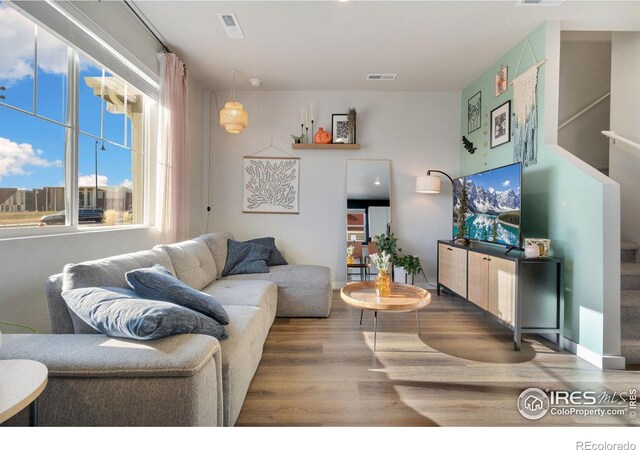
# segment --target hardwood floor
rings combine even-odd
[[[639,425],[640,421],[625,416],[591,417],[547,415],[536,422],[523,418],[516,409],[517,396],[526,388],[607,391],[625,392],[638,386],[640,371],[603,371],[567,352],[557,353],[549,342],[535,336],[525,336],[521,352],[513,352],[511,332],[462,299],[433,295],[432,303],[421,312],[422,337],[416,335],[415,313],[379,313],[377,352],[373,352],[372,312],[365,312],[363,324],[359,325],[360,311],[345,304],[335,290],[332,310],[329,319],[276,319],[266,342],[262,359],[246,398],[237,425],[254,426],[473,426]]]

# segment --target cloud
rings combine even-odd
[[[129,189],[132,189],[132,184],[133,184],[131,180],[127,179],[125,179],[120,185],[120,186],[125,187]]]
[[[503,187],[508,187],[510,184],[510,180],[505,180],[502,184]]]
[[[34,24],[26,18],[10,7],[0,4],[0,44],[3,50],[0,60],[0,79],[9,85],[24,78],[33,76],[34,52]],[[67,67],[67,45],[62,42],[41,28],[38,28],[38,63],[40,68],[46,72],[57,74],[65,74]]]
[[[95,187],[96,181],[96,177],[94,173],[89,175],[80,175],[78,183],[79,187]],[[108,177],[104,175],[98,175],[98,186],[108,186]]]
[[[48,167],[62,167],[62,160],[49,161],[41,156],[45,153],[41,150],[34,150],[31,144],[26,143],[20,144],[14,142],[6,138],[0,137],[0,181],[4,176],[13,175],[28,175],[32,173],[25,170],[25,166]]]

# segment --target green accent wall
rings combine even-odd
[[[545,112],[544,95],[546,79],[546,64],[539,68],[537,92],[538,120],[537,140],[538,146],[538,163],[523,170],[522,199],[523,237],[551,238],[552,254],[565,259],[565,337],[598,354],[603,354],[603,319],[604,285],[603,246],[604,226],[603,183],[583,171],[570,156],[552,146],[545,146],[543,138],[544,116]],[[496,97],[494,89],[494,77],[502,65],[508,66],[509,82],[534,64],[530,51],[526,47],[518,74],[516,68],[527,37],[538,60],[545,58],[547,26],[543,23],[492,65],[462,92],[461,133],[477,147],[474,155],[469,154],[461,144],[461,176],[513,163],[513,141],[492,149],[489,146],[489,125],[490,111],[508,100],[512,100],[513,111],[512,85],[502,96]],[[478,92],[482,92],[482,125],[480,129],[471,133],[467,133],[467,100]]]

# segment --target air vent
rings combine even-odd
[[[234,39],[244,39],[245,37],[237,19],[234,13],[219,13],[218,16],[228,37]]]
[[[367,80],[376,81],[392,81],[396,79],[397,75],[398,74],[368,74],[367,76]]]
[[[517,6],[558,6],[563,3],[564,0],[517,0],[516,5]]]

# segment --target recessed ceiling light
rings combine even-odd
[[[234,13],[219,13],[218,16],[228,37],[234,39],[244,39],[245,37],[237,19]]]
[[[380,185],[381,183],[380,179],[377,176],[376,179],[374,182],[375,185]]]
[[[563,3],[564,0],[517,0],[516,5],[517,6],[558,6]]]

